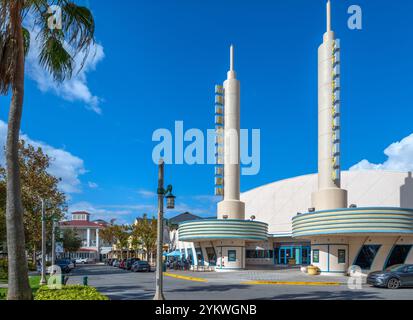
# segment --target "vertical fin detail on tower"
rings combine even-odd
[[[340,185],[341,168],[340,161],[340,153],[341,155],[340,146],[340,103],[341,105],[340,98],[340,40],[337,39],[333,41],[331,56],[332,66],[332,109],[331,108],[333,122],[332,125],[332,133],[333,131],[332,140],[332,169],[332,178],[334,182],[338,185]]]
[[[224,196],[224,127],[225,123],[224,116],[224,88],[220,85],[216,85],[215,88],[215,154],[216,158],[215,173],[215,196]]]

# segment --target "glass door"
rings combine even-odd
[[[290,247],[281,247],[279,253],[279,264],[282,265],[288,265],[288,264],[290,260],[293,256],[293,249]]]
[[[302,265],[310,265],[311,261],[311,247],[303,247],[302,250]]]
[[[286,249],[284,248],[280,248],[279,251],[279,259],[278,263],[281,265],[284,265],[285,264],[286,254]]]

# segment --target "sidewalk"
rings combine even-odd
[[[214,283],[247,284],[295,284],[324,285],[346,285],[348,281],[348,278],[343,276],[312,276],[303,273],[299,270],[295,269],[289,269],[285,270],[249,270],[223,273],[219,272],[201,272],[168,270],[166,273],[175,278],[185,279],[189,281],[194,281],[193,279],[204,282]]]

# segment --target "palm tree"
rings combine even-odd
[[[87,8],[76,5],[73,1],[65,0],[0,0],[0,94],[7,94],[11,91],[11,102],[9,110],[8,129],[6,147],[7,184],[7,194],[6,217],[9,270],[8,300],[25,300],[32,299],[32,295],[28,280],[28,270],[26,256],[19,166],[18,158],[19,136],[23,107],[25,70],[25,55],[29,51],[31,32],[36,33],[36,38],[40,43],[39,63],[52,75],[55,81],[62,82],[65,78],[70,78],[75,67],[74,60],[75,56],[82,52],[87,58],[91,46],[94,42],[94,32],[95,26],[93,16]],[[51,28],[51,22],[54,18],[50,11],[49,2],[61,7],[62,29]],[[32,31],[23,28],[23,20],[28,14],[33,20],[34,25]],[[83,63],[79,68],[83,67]]]

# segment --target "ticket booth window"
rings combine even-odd
[[[236,262],[236,250],[229,250],[228,253],[228,261],[231,262]]]
[[[339,249],[338,252],[338,263],[341,264],[345,264],[346,262],[346,250],[342,249]]]
[[[313,250],[313,263],[319,263],[320,261],[320,251],[318,250]]]

